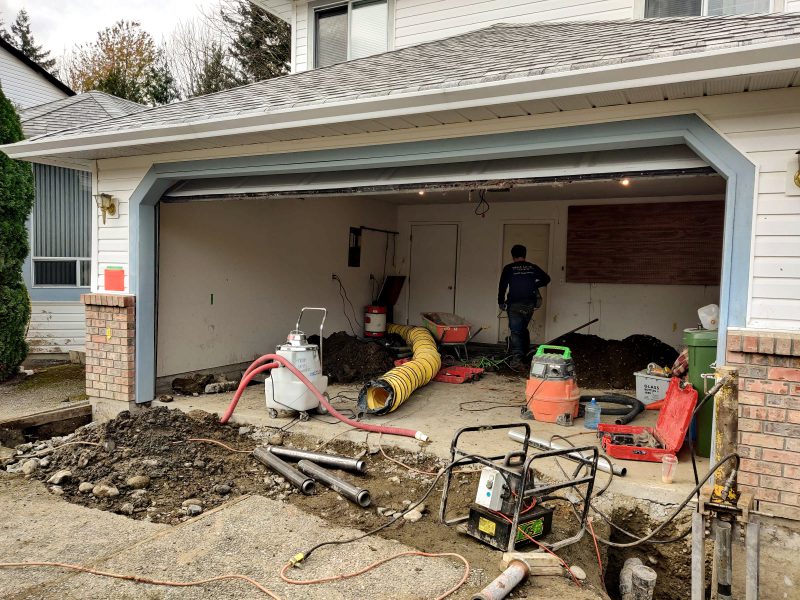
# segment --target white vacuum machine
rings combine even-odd
[[[325,393],[328,383],[328,378],[322,374],[322,358],[323,330],[327,312],[326,308],[305,307],[301,310],[294,330],[289,332],[286,343],[277,346],[276,353],[290,362],[308,378],[320,393]],[[308,411],[321,410],[320,403],[312,392],[293,374],[286,367],[280,366],[271,370],[270,375],[265,381],[266,407],[271,418],[276,418],[281,410],[299,412],[302,420],[308,419]],[[299,327],[305,311],[322,311],[322,316],[319,333],[320,341],[319,346],[308,343],[306,335]]]

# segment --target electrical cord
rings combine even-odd
[[[334,274],[333,279],[339,284],[339,294],[342,300],[343,312],[351,329],[351,331],[354,337],[358,337],[355,331],[353,321],[357,321],[356,312],[350,300],[346,290],[339,276]],[[351,319],[347,312],[347,305],[349,305],[353,316],[352,322]]]

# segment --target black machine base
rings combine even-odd
[[[469,515],[466,525],[467,534],[501,551],[507,551],[510,547],[509,543],[513,525],[502,517],[478,504],[471,504],[469,511]],[[519,516],[519,528],[534,539],[547,535],[552,527],[553,509],[543,506],[535,506],[534,508]],[[516,533],[515,546],[519,547],[532,543],[519,529]]]

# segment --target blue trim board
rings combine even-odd
[[[644,148],[685,143],[720,173],[727,181],[725,221],[720,296],[721,307],[718,364],[724,363],[727,326],[745,326],[750,263],[750,251],[756,171],[753,164],[698,116],[685,115],[446,139],[328,150],[155,164],[139,184],[130,199],[130,292],[137,296],[136,349],[136,402],[153,400],[155,385],[155,206],[166,191],[177,182],[189,179],[344,170],[469,161],[629,148]]]

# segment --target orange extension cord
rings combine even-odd
[[[462,555],[455,553],[427,553],[419,551],[408,551],[393,555],[375,562],[357,571],[345,574],[310,580],[298,580],[290,578],[286,575],[286,571],[293,566],[293,562],[286,563],[281,570],[280,575],[281,579],[288,584],[297,585],[310,585],[326,583],[342,580],[359,576],[384,564],[393,560],[406,556],[419,556],[432,558],[443,557],[451,557],[456,558],[463,562],[465,566],[465,571],[458,583],[442,594],[436,597],[435,600],[442,600],[452,594],[464,585],[469,577],[470,571],[470,567],[469,563]]]
[[[281,598],[252,578],[239,574],[229,574],[196,581],[184,582],[166,581],[150,579],[134,575],[127,575],[111,572],[95,570],[84,566],[65,563],[49,562],[19,562],[15,563],[0,563],[0,568],[52,567],[72,570],[105,577],[130,581],[137,583],[160,586],[177,587],[187,587],[204,585],[213,582],[236,579],[247,582],[274,600],[282,600]]]

